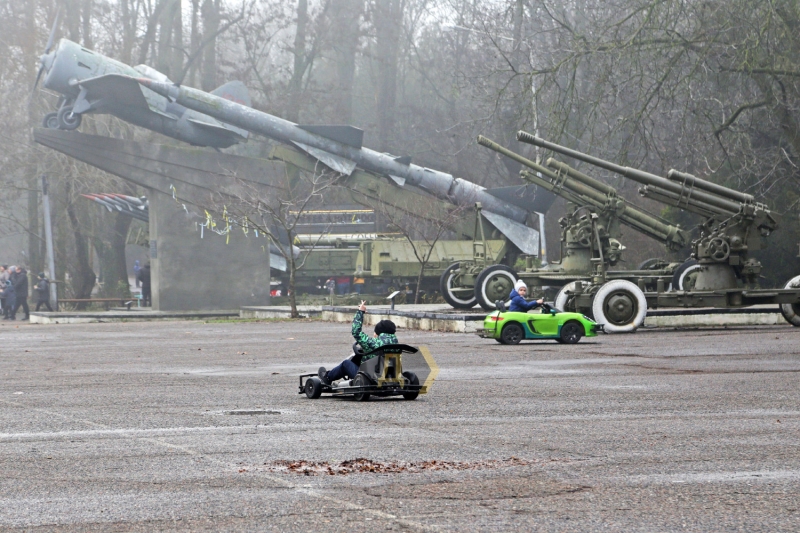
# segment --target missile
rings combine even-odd
[[[484,211],[490,211],[523,225],[528,215],[527,210],[500,200],[481,186],[446,173],[412,164],[408,157],[398,157],[368,149],[361,145],[363,131],[349,126],[303,126],[199,90],[183,86],[178,86],[145,78],[137,78],[138,84],[188,108],[211,116],[226,123],[297,147],[310,154],[338,172],[348,175],[358,166],[365,170],[388,176],[401,186],[406,183],[416,186],[441,199],[463,205],[470,205],[480,201]]]

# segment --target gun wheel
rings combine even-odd
[[[796,327],[800,327],[800,303],[792,303],[788,304],[781,304],[779,307],[782,315],[786,321]],[[786,289],[800,288],[800,276],[796,276],[787,282],[784,287]]]
[[[496,309],[496,303],[499,299],[505,301],[508,297],[515,284],[518,277],[515,271],[509,267],[504,265],[492,265],[483,270],[477,277],[475,289],[475,296],[478,303],[484,310],[489,311]]]
[[[440,291],[445,301],[451,306],[456,309],[470,309],[476,304],[477,300],[473,294],[467,294],[467,290],[463,290],[464,294],[456,294],[457,289],[453,286],[456,276],[456,272],[460,267],[460,263],[454,263],[445,270],[440,278]]]
[[[575,290],[578,282],[570,282],[563,286],[558,292],[554,300],[553,307],[560,310],[564,311],[568,311],[568,304],[571,296],[567,295],[566,292]]]
[[[646,314],[647,302],[643,293],[638,286],[628,280],[613,280],[602,285],[596,294],[592,303],[592,309],[595,321],[604,324],[606,333],[625,333],[634,331],[643,324]]]
[[[702,267],[697,261],[692,259],[685,262],[678,267],[673,274],[672,285],[674,290],[691,291],[694,289],[695,282],[697,275]]]

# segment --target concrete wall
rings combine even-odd
[[[235,197],[252,190],[258,191],[272,183],[277,172],[284,172],[282,164],[262,159],[239,156],[194,148],[148,144],[64,131],[36,129],[33,135],[38,142],[145,188],[148,192],[150,219],[152,302],[154,311],[175,311],[237,309],[243,305],[269,305],[270,280],[268,242],[264,237],[256,238],[251,230],[248,238],[238,227],[231,230],[230,239],[207,230],[201,235],[197,224],[204,221],[204,206],[213,205],[212,195],[220,193]]]
[[[252,231],[247,238],[241,229],[235,228],[231,231],[229,240],[211,231],[204,231],[202,239],[197,226],[198,218],[193,215],[188,215],[172,197],[152,190],[148,193],[150,205],[151,273],[152,279],[153,309],[162,311],[238,309],[241,305],[265,305],[269,303],[270,278],[268,242],[264,237],[256,239]]]

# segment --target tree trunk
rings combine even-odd
[[[66,211],[70,224],[74,239],[76,260],[77,264],[75,269],[70,271],[74,296],[76,298],[90,298],[97,277],[91,267],[91,261],[89,248],[87,239],[81,230],[80,222],[72,198],[72,181],[68,178],[64,180],[65,188],[65,193],[64,198],[66,205]],[[76,307],[80,310],[85,308],[84,303]]]
[[[376,53],[378,65],[377,96],[377,118],[379,145],[379,150],[388,152],[393,143],[395,125],[396,109],[397,71],[399,37],[403,22],[403,14],[404,0],[377,0],[375,13]]]
[[[289,286],[287,290],[289,298],[291,312],[290,313],[291,318],[299,318],[299,314],[297,309],[295,285],[297,267],[291,243],[288,247],[288,252],[289,270]],[[292,232],[289,232],[289,243],[293,242],[294,236]]]
[[[298,0],[296,23],[296,31],[293,50],[294,58],[292,76],[288,85],[289,95],[288,107],[286,111],[286,119],[295,122],[299,122],[299,115],[302,90],[302,84],[308,64],[308,59],[306,56],[306,37],[308,18],[308,4],[307,0]]]
[[[332,96],[334,108],[333,113],[333,120],[343,124],[349,124],[352,120],[352,111],[353,89],[355,73],[355,61],[360,37],[359,30],[359,24],[364,5],[364,0],[332,0],[332,34],[337,76],[336,87]]]
[[[81,8],[82,8],[82,34],[84,47],[91,49],[93,48],[92,29],[92,25],[91,18],[93,6],[93,0],[83,0]]]
[[[202,90],[209,92],[216,88],[217,83],[216,48],[216,40],[207,44],[203,52],[203,61],[201,81]],[[205,0],[202,7],[203,29],[203,34],[205,38],[215,34],[219,28],[220,21],[219,0]]]

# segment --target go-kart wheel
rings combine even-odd
[[[695,279],[697,274],[702,267],[695,259],[689,259],[678,267],[673,274],[672,284],[673,290],[690,291],[694,290]]]
[[[43,117],[42,126],[48,129],[58,129],[59,127],[58,115],[55,111],[47,114]]]
[[[304,391],[306,395],[309,399],[316,399],[320,397],[322,392],[322,384],[320,379],[316,377],[311,377],[306,380],[304,387]]]
[[[514,345],[519,344],[524,337],[524,331],[521,325],[515,322],[510,322],[503,327],[501,334],[501,343],[509,345]]]
[[[779,305],[781,313],[785,320],[794,326],[800,327],[800,303],[791,303],[787,304],[783,304]],[[796,276],[788,281],[785,285],[784,289],[800,288],[800,276]]]
[[[415,373],[408,371],[407,372],[403,372],[403,376],[407,379],[410,385],[417,386],[419,385],[419,380]],[[412,401],[416,399],[419,395],[419,390],[413,390],[415,391],[406,392],[402,393],[404,400]]]
[[[60,129],[69,131],[77,129],[80,125],[82,121],[82,115],[72,113],[73,107],[71,106],[62,106],[57,113],[58,124]]]
[[[358,387],[362,387],[369,386],[369,381],[364,375],[359,373],[353,381],[351,386]],[[358,393],[353,396],[356,401],[367,401],[370,397],[370,393],[366,392]]]
[[[453,283],[456,277],[457,271],[460,267],[460,263],[453,263],[444,271],[440,278],[440,291],[445,301],[451,306],[456,309],[469,309],[475,306],[476,300],[474,294],[468,293],[465,289],[464,294],[455,295],[454,290]]]
[[[645,296],[636,284],[626,280],[613,280],[602,285],[595,295],[592,304],[592,310],[595,322],[606,325],[603,330],[607,333],[626,333],[634,331],[643,324],[646,315],[647,303]]]
[[[584,328],[578,321],[569,321],[562,326],[560,334],[560,341],[565,344],[575,344],[579,342],[584,333]]]
[[[516,271],[505,265],[491,265],[483,270],[476,279],[476,283],[474,292],[477,302],[484,310],[489,311],[496,309],[496,303],[499,299],[505,301],[508,297],[514,286],[518,277]]]

